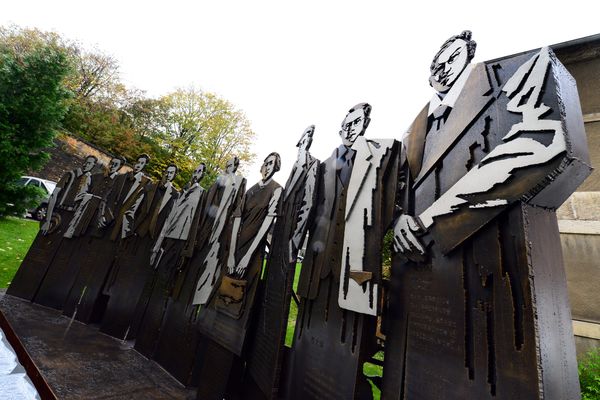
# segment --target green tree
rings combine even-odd
[[[62,86],[73,94],[67,102],[68,111],[63,120],[62,128],[65,133],[81,138],[103,149],[111,154],[124,156],[129,160],[133,160],[141,153],[148,153],[152,159],[147,169],[150,175],[159,178],[167,165],[173,163],[180,167],[180,173],[175,183],[182,187],[190,177],[192,171],[199,162],[206,162],[208,171],[204,184],[208,185],[214,180],[229,158],[236,154],[241,160],[242,167],[254,158],[250,148],[254,134],[245,115],[230,103],[214,94],[194,89],[179,90],[157,99],[149,98],[141,91],[128,88],[120,81],[118,61],[111,56],[97,49],[87,49],[79,43],[65,39],[55,33],[44,32],[34,29],[0,28],[0,36],[14,51],[24,53],[32,48],[52,48],[64,55],[72,67],[62,79]]]
[[[255,135],[250,127],[250,123],[243,112],[237,109],[229,102],[212,93],[206,92],[193,88],[178,90],[161,98],[162,103],[160,117],[156,120],[161,122],[153,134],[153,138],[156,142],[167,154],[166,163],[173,162],[180,166],[181,172],[177,181],[181,185],[189,179],[193,170],[199,162],[204,162],[207,167],[206,185],[212,183],[230,158],[234,156],[239,157],[242,166],[252,161],[255,156],[250,150],[251,144]]]
[[[582,400],[595,400],[600,399],[600,348],[594,348],[587,353],[579,363],[578,368],[580,384],[581,388]]]
[[[2,29],[0,33],[0,216],[9,212],[20,212],[34,201],[37,194],[30,188],[16,185],[16,181],[27,169],[40,167],[47,159],[49,155],[41,150],[51,145],[54,137],[61,125],[61,121],[67,110],[67,104],[70,94],[63,83],[70,70],[70,64],[67,56],[55,38],[44,42],[22,40],[19,30],[10,30]]]

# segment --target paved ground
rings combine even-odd
[[[156,364],[133,350],[130,343],[124,343],[101,333],[94,327],[82,324],[76,321],[69,327],[70,320],[65,317],[58,311],[26,302],[5,294],[0,301],[0,308],[43,376],[59,399],[138,399],[142,400],[161,399],[195,399],[195,391],[185,388]]]

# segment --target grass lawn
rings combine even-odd
[[[288,317],[288,323],[286,332],[285,345],[291,347],[293,340],[294,333],[297,316],[298,308],[294,299],[291,299],[290,304],[290,309]],[[293,288],[294,292],[296,292],[301,269],[301,264],[297,262],[296,267]]]
[[[37,233],[39,228],[39,223],[35,221],[11,217],[0,218],[0,288],[4,288],[8,287]]]

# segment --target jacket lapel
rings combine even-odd
[[[420,182],[437,162],[455,143],[467,129],[470,125],[480,114],[494,99],[484,63],[479,63],[474,68],[470,75],[449,116],[446,122],[438,134],[443,138],[439,145],[431,149],[430,154],[424,157],[422,148],[421,153],[422,164],[415,182],[416,184]],[[427,130],[426,117],[423,131]],[[423,147],[426,140],[422,140]]]
[[[348,189],[345,218],[347,220],[355,205],[360,189],[363,185],[372,166],[370,161],[373,156],[369,145],[366,139],[362,136],[357,139],[352,147],[356,152],[356,157],[353,166]]]
[[[413,179],[416,179],[421,169],[423,158],[423,154],[427,129],[427,125],[429,102],[420,112],[407,132],[404,136],[402,140],[406,153],[407,160],[410,168],[411,174]]]

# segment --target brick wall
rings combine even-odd
[[[64,173],[68,171],[81,166],[86,156],[91,155],[96,156],[103,166],[107,166],[111,160],[111,155],[97,147],[71,136],[65,135],[59,135],[55,140],[55,146],[46,150],[50,155],[50,159],[42,169],[38,171],[28,171],[28,175],[42,178],[57,182]],[[125,166],[121,172],[131,170],[130,166]],[[100,166],[94,171],[100,171]]]

